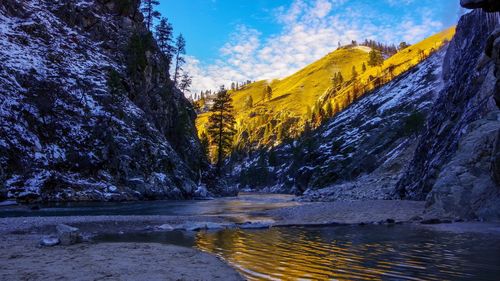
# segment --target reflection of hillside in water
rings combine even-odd
[[[376,280],[380,279],[401,280],[452,280],[475,277],[477,279],[494,280],[493,274],[499,274],[500,270],[494,263],[500,259],[498,245],[492,247],[479,240],[466,236],[432,232],[405,226],[392,227],[369,226],[363,227],[339,227],[318,229],[290,228],[274,228],[267,230],[227,230],[216,232],[198,232],[195,244],[199,249],[219,255],[233,265],[249,280],[288,280],[307,279],[314,280],[337,279]],[[478,262],[471,262],[477,259],[483,259]]]

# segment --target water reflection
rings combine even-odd
[[[272,194],[260,194],[242,193],[237,197],[218,198],[213,200],[176,200],[128,202],[74,202],[45,204],[38,206],[40,209],[33,210],[28,206],[17,205],[0,207],[0,217],[33,216],[78,216],[101,215],[190,215],[227,216],[235,219],[236,222],[243,221],[254,218],[252,213],[277,208],[296,205],[300,203],[293,201],[294,195]]]
[[[198,232],[194,245],[199,249],[219,255],[233,265],[249,280],[325,280],[329,279],[348,280],[456,280],[464,279],[483,280],[496,280],[500,274],[500,237],[482,237],[432,232],[409,226],[386,227],[382,226],[367,226],[363,227],[335,227],[311,229],[299,228],[274,228],[267,230],[226,230],[215,232]]]

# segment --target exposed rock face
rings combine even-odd
[[[340,113],[306,138],[281,146],[261,155],[255,154],[235,166],[231,176],[234,182],[242,183],[240,188],[254,188],[266,191],[305,194],[308,200],[377,199],[385,199],[389,197],[407,164],[410,160],[416,147],[416,137],[425,124],[425,120],[442,84],[441,79],[441,66],[445,52],[444,48],[433,55],[413,69],[386,85],[368,94]]]
[[[456,216],[470,218],[479,217],[493,219],[500,219],[500,185],[498,180],[499,170],[499,156],[500,113],[498,100],[499,86],[498,56],[500,51],[499,32],[494,31],[500,22],[498,14],[490,14],[477,10],[463,16],[458,24],[456,34],[448,49],[443,66],[443,77],[446,84],[432,111],[426,131],[421,137],[414,157],[406,173],[398,184],[397,193],[402,198],[417,199],[422,200],[427,198],[428,213],[440,216]],[[481,7],[491,9],[495,6],[485,6],[488,1],[462,1],[475,3],[482,6],[473,6],[469,3],[467,7]]]
[[[65,1],[1,0],[0,5],[0,115],[0,197],[16,198],[20,201],[130,200],[134,199],[191,198],[199,178],[199,172],[207,163],[196,135],[194,123],[195,113],[181,92],[173,87],[167,71],[167,62],[144,26],[138,0],[69,0]]]
[[[491,12],[500,11],[500,1],[496,0],[460,0],[460,4],[464,7],[470,9],[474,9],[481,8],[485,11],[487,12]]]
[[[500,111],[496,116],[492,116],[488,119],[481,119],[471,123],[466,129],[464,135],[458,144],[458,148],[449,162],[443,166],[434,186],[432,190],[428,195],[426,201],[427,211],[427,215],[440,217],[445,216],[467,218],[496,218],[500,217],[500,199],[498,187],[490,175],[490,171],[493,145],[500,132]]]

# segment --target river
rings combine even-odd
[[[152,242],[172,244],[195,248],[217,255],[235,268],[248,280],[434,280],[498,280],[500,273],[500,238],[499,234],[457,233],[440,231],[424,228],[417,224],[309,227],[275,227],[268,229],[235,229],[211,230],[194,232],[177,230],[168,232],[148,232],[100,235],[94,238],[96,242]],[[90,203],[42,205],[38,211],[22,206],[10,206],[0,208],[0,216],[56,216],[87,215],[157,215],[227,215],[236,220],[255,216],[255,212],[299,204],[289,195],[265,195],[243,194],[239,197],[202,201],[164,201],[121,203]]]
[[[497,280],[500,275],[500,239],[499,235],[483,234],[459,234],[425,229],[414,225],[371,225],[367,226],[354,226],[273,228],[262,230],[229,229],[216,231],[202,231],[195,233],[178,231],[157,233],[141,233],[118,235],[104,235],[96,238],[98,242],[150,242],[165,243],[193,247],[217,255],[232,265],[248,280],[414,280]]]

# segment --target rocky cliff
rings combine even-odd
[[[171,198],[190,198],[195,194],[201,171],[207,164],[195,132],[194,122],[195,114],[189,103],[173,85],[169,77],[166,58],[161,54],[149,31],[144,26],[138,0],[68,0],[64,1],[4,0],[0,2],[0,132],[0,198],[14,198],[21,201],[125,200]]]
[[[478,9],[463,16],[458,24],[456,34],[448,49],[443,66],[443,78],[445,85],[434,106],[426,129],[421,137],[413,158],[405,174],[397,185],[397,195],[401,198],[427,200],[428,214],[433,215],[455,217],[500,219],[500,150],[500,118],[499,101],[500,89],[499,84],[500,18],[498,13],[487,13]],[[464,6],[482,8],[487,11],[498,10],[498,1],[473,1],[461,1]]]
[[[230,162],[233,170],[230,177],[244,188],[256,187],[261,190],[275,192],[292,192],[303,194],[302,200],[403,199],[426,200],[426,216],[439,217],[500,220],[500,20],[498,1],[480,0],[462,0],[462,6],[472,8],[482,8],[463,15],[458,24],[455,37],[446,49],[440,51],[404,75],[360,99],[317,130],[296,141],[282,145],[268,151],[251,155],[242,162]]]

